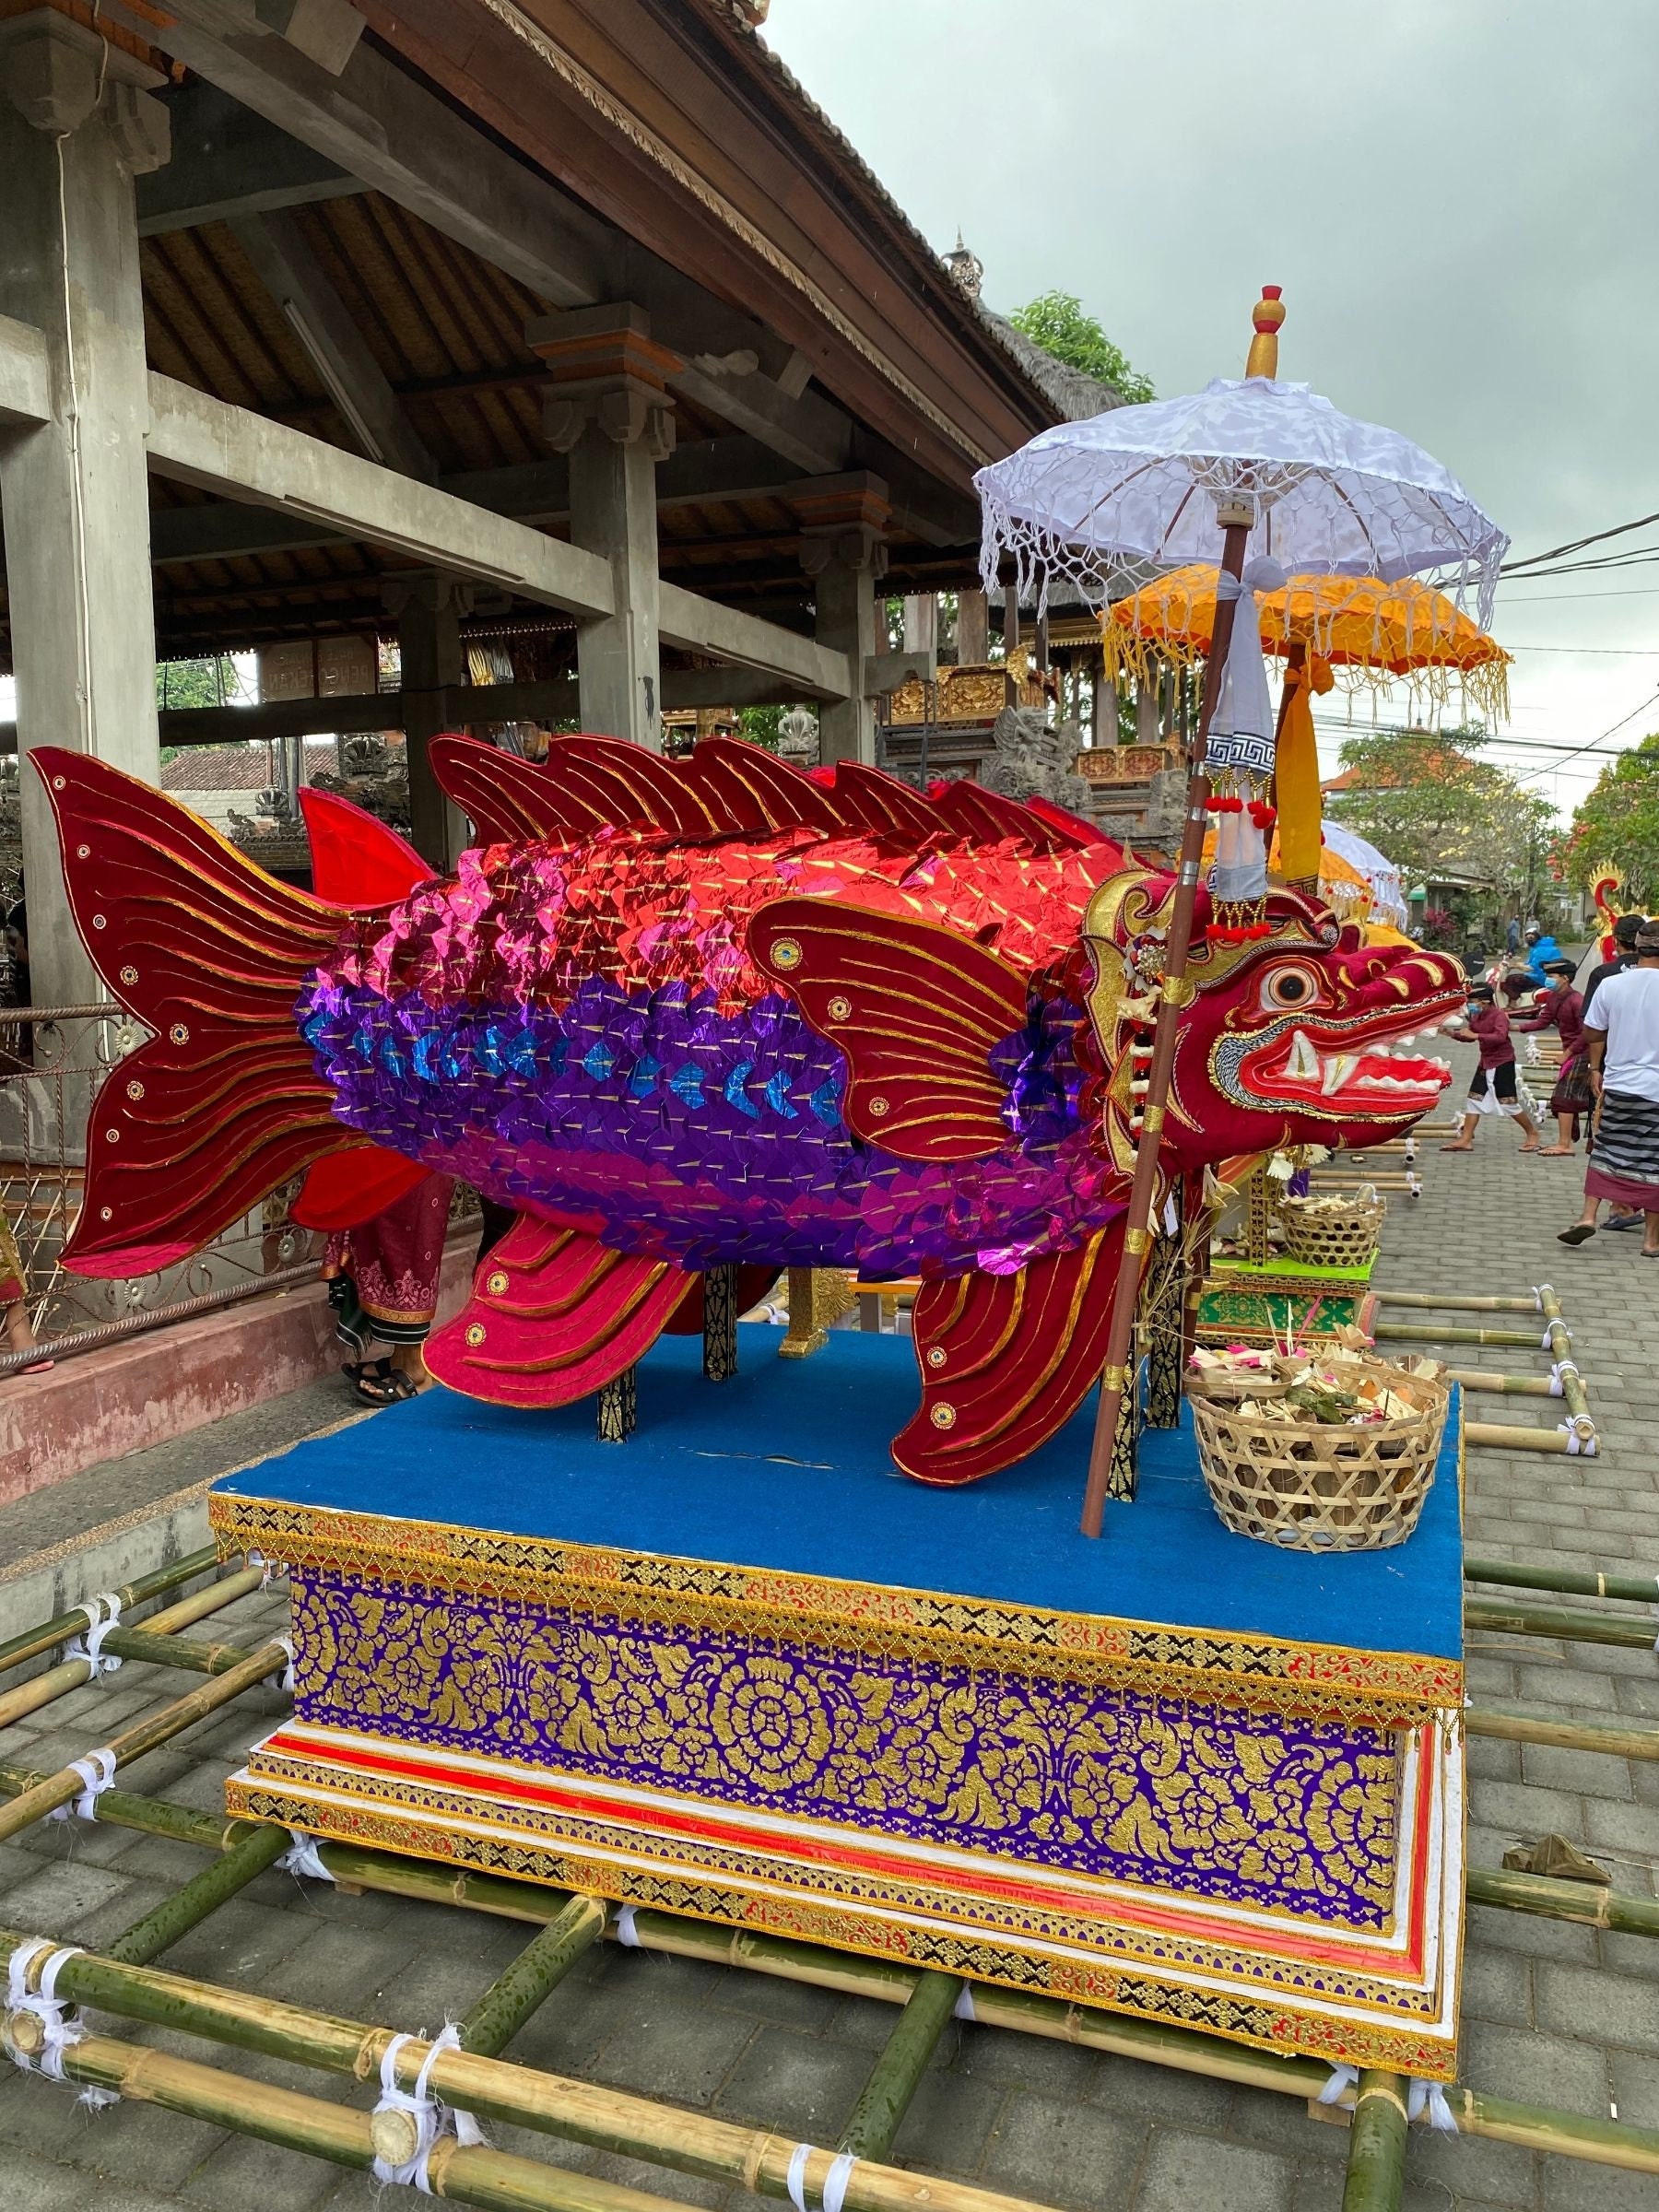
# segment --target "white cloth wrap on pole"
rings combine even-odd
[[[276,1871],[288,1871],[297,1877],[303,1877],[328,1883],[335,1883],[335,1877],[321,1858],[317,1840],[295,1829],[289,1829],[290,1846],[275,1863]]]
[[[117,1765],[116,1755],[111,1747],[96,1748],[85,1758],[70,1762],[69,1770],[81,1777],[85,1786],[81,1794],[68,1803],[53,1809],[48,1816],[49,1821],[65,1822],[72,1817],[89,1821],[97,1820],[97,1800],[113,1783]]]
[[[485,2140],[475,2115],[443,2103],[430,2093],[430,2075],[437,2060],[444,2051],[460,2049],[459,2030],[449,2022],[429,2048],[412,2089],[406,2092],[396,2079],[396,2059],[404,2046],[421,2039],[406,2033],[395,2035],[383,2053],[380,2070],[381,2092],[374,2112],[404,2112],[413,2120],[417,2133],[417,2149],[410,2159],[395,2167],[377,2154],[371,2171],[377,2182],[414,2186],[420,2194],[432,2194],[428,2169],[431,2152],[447,2131],[465,2147],[476,2147]]]
[[[825,2178],[820,2198],[822,2212],[842,2212],[847,2185],[856,2160],[855,2154],[841,2153],[835,2157]],[[795,2212],[809,2212],[806,2193],[806,2168],[815,2147],[800,2142],[794,2147],[786,2173],[786,2192]]]
[[[1218,601],[1235,604],[1232,632],[1208,736],[1206,763],[1213,783],[1218,781],[1240,795],[1265,795],[1274,771],[1276,724],[1262,652],[1257,594],[1284,588],[1285,571],[1272,559],[1259,556],[1247,564],[1241,580],[1221,572],[1218,578]],[[1264,830],[1242,810],[1217,814],[1216,850],[1209,887],[1217,900],[1232,902],[1254,901],[1266,894],[1267,849]]]
[[[1459,2131],[1446,2098],[1443,2084],[1412,2077],[1408,2085],[1406,2112],[1408,2123],[1416,2122],[1426,2111],[1430,2126],[1435,2132],[1456,2135]]]
[[[119,1656],[103,1654],[102,1646],[106,1636],[119,1625],[123,1604],[114,1593],[105,1593],[86,1601],[78,1609],[87,1615],[88,1630],[65,1644],[65,1660],[81,1659],[89,1663],[89,1679],[99,1680],[120,1669],[123,1663]]]
[[[84,2029],[67,2009],[68,2001],[56,1996],[56,1978],[68,1959],[83,1954],[79,1946],[54,1947],[47,1941],[32,1937],[19,1944],[9,1956],[6,1972],[6,2008],[8,2015],[26,2014],[39,2021],[42,2031],[42,2047],[38,2055],[28,2054],[10,2042],[12,2061],[18,2070],[58,2081],[64,2081],[64,2053],[84,2039]],[[90,2110],[97,2111],[120,2101],[118,2092],[87,2084],[76,2100]],[[43,1950],[51,1952],[41,1970],[40,1992],[31,1994],[27,1987],[28,1968]]]

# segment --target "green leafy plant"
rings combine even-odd
[[[1085,311],[1078,297],[1056,288],[1040,295],[1009,315],[1008,320],[1030,340],[1059,361],[1112,386],[1128,404],[1145,404],[1155,396],[1152,382],[1132,367],[1123,350],[1109,338],[1099,321]]]

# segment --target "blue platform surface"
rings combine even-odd
[[[1288,1551],[1227,1532],[1207,1502],[1190,1426],[1142,1437],[1138,1499],[1108,1506],[1104,1537],[1086,1539],[1077,1526],[1093,1422],[1093,1398],[1048,1445],[1026,1461],[963,1489],[929,1488],[899,1474],[888,1452],[919,1396],[909,1339],[841,1331],[806,1361],[777,1358],[778,1332],[756,1324],[741,1329],[741,1373],[723,1385],[702,1380],[700,1337],[664,1337],[640,1365],[638,1431],[622,1446],[596,1441],[594,1401],[543,1413],[491,1406],[439,1388],[221,1479],[215,1488],[239,1496],[1029,1605],[1037,1607],[1438,1657],[1461,1657],[1462,1559],[1455,1405],[1430,1498],[1413,1537],[1389,1550],[1330,1556]]]

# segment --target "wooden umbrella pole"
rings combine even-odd
[[[1118,1421],[1130,1380],[1127,1365],[1141,1271],[1150,1241],[1149,1227],[1157,1182],[1159,1140],[1171,1084],[1179,1018],[1189,996],[1186,969],[1208,813],[1209,782],[1206,763],[1209,727],[1219,696],[1236,612],[1236,601],[1218,598],[1199,722],[1193,747],[1178,874],[1167,937],[1141,1140],[1137,1148],[1124,1243],[1118,1268],[1081,1524],[1087,1536],[1100,1535]],[[1254,509],[1231,505],[1219,509],[1223,528],[1222,573],[1241,577]]]

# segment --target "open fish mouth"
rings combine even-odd
[[[1289,1108],[1338,1119],[1411,1120],[1434,1105],[1453,1077],[1448,1061],[1417,1049],[1431,1041],[1445,1019],[1463,1003],[1460,991],[1441,994],[1384,1024],[1374,1011],[1349,1022],[1313,1016],[1276,1025],[1274,1035],[1249,1045],[1234,1065],[1233,1081],[1243,1100],[1251,1105]]]

